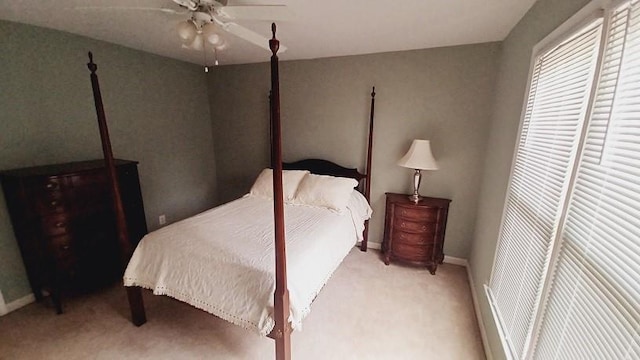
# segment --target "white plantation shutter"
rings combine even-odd
[[[566,221],[561,231],[560,246],[542,316],[537,343],[534,349],[534,358],[545,359],[640,359],[640,2],[634,1],[613,11],[609,23],[609,29],[597,91],[567,212]]]
[[[549,261],[553,240],[556,235],[580,137],[581,128],[586,115],[588,100],[598,53],[602,20],[598,19],[576,32],[560,44],[542,54],[536,59],[509,188],[493,273],[487,290],[502,334],[511,355],[517,358],[522,357],[531,334]]]

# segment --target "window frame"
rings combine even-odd
[[[591,82],[583,126],[579,130],[578,142],[566,192],[561,197],[561,213],[559,219],[559,230],[563,227],[566,220],[571,194],[575,184],[576,176],[585,139],[587,135],[588,123],[594,104],[599,77],[601,71],[605,45],[608,38],[608,26],[610,11],[628,0],[592,0],[575,14],[554,30],[535,45],[532,50],[517,135],[513,149],[513,153],[507,186],[504,195],[504,200],[498,234],[501,234],[505,226],[509,196],[509,190],[512,186],[519,145],[527,112],[528,100],[530,96],[532,81],[537,61],[541,56],[561,43],[568,40],[573,36],[583,27],[602,17],[602,27],[594,73]],[[539,338],[542,321],[542,312],[548,301],[549,291],[552,284],[551,279],[556,266],[559,253],[561,231],[557,231],[554,236],[548,263],[544,270],[540,297],[535,307],[535,314],[523,349],[522,358],[530,359]],[[518,359],[518,355],[513,353],[500,317],[489,284],[496,270],[496,266],[500,248],[500,238],[498,238],[496,244],[490,276],[484,284],[485,292],[500,339],[504,353],[508,359]]]

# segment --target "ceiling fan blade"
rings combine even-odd
[[[226,19],[249,19],[256,20],[279,21],[284,21],[289,20],[293,17],[293,13],[288,9],[286,5],[251,5],[249,6],[227,6],[223,7],[218,10],[218,15]]]
[[[93,10],[104,11],[118,10],[149,11],[156,11],[171,14],[177,14],[182,15],[190,12],[187,10],[182,11],[171,9],[165,8],[143,7],[137,7],[115,6],[80,6],[73,8],[76,10],[88,10],[95,11]]]
[[[269,44],[269,39],[253,31],[232,22],[231,22],[221,24],[224,30],[245,40],[265,49],[270,51]],[[287,50],[285,46],[281,44],[279,48],[279,52],[281,53]]]
[[[193,11],[197,10],[198,6],[198,4],[196,1],[190,0],[171,0],[178,5],[187,9],[191,11]]]

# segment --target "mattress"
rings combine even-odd
[[[124,286],[138,286],[152,290],[155,295],[167,295],[210,313],[232,323],[265,335],[269,334],[274,327],[273,310],[273,296],[275,288],[275,270],[273,204],[271,199],[248,195],[239,199],[152,232],[145,236],[138,245],[124,273]],[[360,193],[354,191],[346,211],[341,213],[318,207],[285,204],[285,232],[287,257],[288,287],[290,295],[290,321],[294,329],[300,329],[302,321],[309,312],[314,299],[348,253],[362,236],[364,221],[370,217],[371,209]]]

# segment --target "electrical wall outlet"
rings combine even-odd
[[[159,216],[159,225],[165,225],[166,223],[166,216],[163,214]]]

